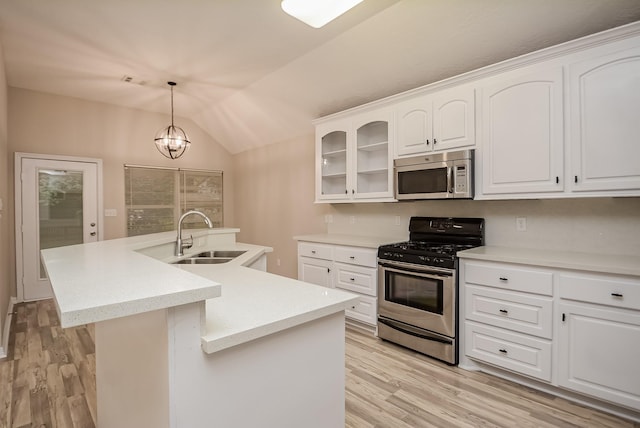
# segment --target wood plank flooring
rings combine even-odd
[[[94,331],[92,325],[62,330],[52,299],[16,305],[12,321],[7,358],[0,360],[0,428],[15,428],[32,427],[45,428],[94,428],[96,424],[96,400]]]
[[[491,427],[627,427],[640,428],[640,425],[484,374],[464,371],[378,339],[351,326],[347,330],[346,357],[346,428]],[[64,329],[60,328],[53,300],[16,305],[11,328],[8,357],[0,361],[0,428],[92,428],[96,426],[95,355],[93,325]]]

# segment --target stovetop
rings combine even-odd
[[[484,245],[484,219],[474,218],[412,217],[410,223],[410,240],[381,246],[378,250],[378,258],[382,260],[397,261],[408,263],[453,269],[455,268],[457,252],[479,246]]]

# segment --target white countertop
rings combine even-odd
[[[220,285],[161,261],[135,251],[141,248],[166,244],[175,241],[176,231],[48,249],[42,251],[42,256],[53,290],[62,327],[69,327],[116,318],[213,298],[220,295]],[[208,229],[204,231],[192,232],[194,236],[235,234],[237,229]]]
[[[378,237],[338,234],[316,234],[314,235],[308,235],[294,236],[293,239],[299,241],[340,245],[373,248],[377,248],[382,245],[392,243],[400,242],[407,239],[388,237]]]
[[[219,282],[223,285],[221,297],[206,301],[206,332],[202,337],[202,349],[209,354],[328,315],[341,311],[355,303],[358,299],[357,295],[341,290],[327,288],[241,266],[211,265],[181,265],[180,268]]]
[[[206,300],[206,329],[202,333],[202,347],[205,352],[212,353],[316,319],[341,311],[353,305],[358,299],[357,295],[344,291],[322,287],[246,267],[273,249],[266,247],[235,242],[236,229],[204,229],[193,233],[195,246],[189,250],[191,254],[210,249],[243,250],[247,252],[225,264],[197,265],[174,265],[167,263],[177,259],[172,252],[176,232],[170,232],[43,250],[42,254],[54,292],[62,327],[71,327],[199,301]]]
[[[640,276],[640,255],[612,255],[552,250],[528,249],[499,246],[484,246],[462,251],[457,253],[459,258],[523,264],[529,265],[604,273]]]

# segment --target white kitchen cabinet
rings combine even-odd
[[[624,190],[640,190],[640,121],[638,115],[640,108],[640,48],[636,39],[636,43],[624,43],[625,48],[617,51],[608,46],[591,49],[588,59],[570,64],[569,71],[571,173],[570,181],[571,191],[578,192]]]
[[[560,302],[558,310],[560,316],[559,341],[559,384],[567,388],[640,410],[640,372],[637,366],[640,359],[640,280],[617,276],[564,273],[559,275]]]
[[[349,118],[323,123],[316,128],[316,201],[321,202],[393,201],[393,189],[392,140],[393,129],[392,112],[388,108],[375,111],[359,114]]]
[[[345,120],[341,120],[321,125],[316,128],[316,189],[317,199],[329,200],[346,199],[349,197],[347,189],[348,185],[347,180],[348,167],[350,159],[347,148],[347,138],[350,127],[349,122]]]
[[[298,257],[298,279],[302,281],[334,289],[332,277],[333,278],[332,272],[333,262],[325,260],[305,257]]]
[[[547,270],[524,266],[500,263],[473,261],[465,261],[461,280],[464,296],[464,348],[467,356],[492,365],[547,382],[551,381],[552,356],[551,352],[552,326],[552,273]]]
[[[541,390],[600,407],[627,417],[640,419],[640,372],[637,368],[640,355],[640,259],[636,256],[593,254],[498,247],[483,247],[462,252],[460,256],[461,367],[486,371]]]
[[[409,100],[398,103],[396,107],[397,128],[396,145],[396,157],[419,154],[435,151],[449,150],[454,148],[475,146],[475,94],[472,86],[460,86],[431,94],[421,95]]]
[[[345,311],[346,317],[360,322],[374,329],[377,323],[377,248],[356,247],[343,245],[333,245],[301,241],[298,245],[298,279],[320,285],[344,289],[359,295],[359,302]]]
[[[314,243],[300,242],[298,245],[298,279],[302,281],[330,288],[334,288],[333,279],[333,246],[319,243]]]
[[[502,74],[478,83],[481,103],[481,134],[479,144],[481,152],[477,154],[480,188],[476,190],[480,195],[505,194],[533,194],[543,192],[560,192],[564,190],[563,141],[563,67],[542,65]]]

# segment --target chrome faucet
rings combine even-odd
[[[213,228],[213,224],[211,220],[203,213],[199,211],[195,210],[191,210],[181,215],[178,223],[177,240],[176,238],[175,252],[175,256],[184,256],[183,250],[193,247],[193,240],[192,236],[183,240],[182,235],[182,225],[184,218],[192,214],[195,214],[203,217],[204,221],[208,226],[209,228]]]

